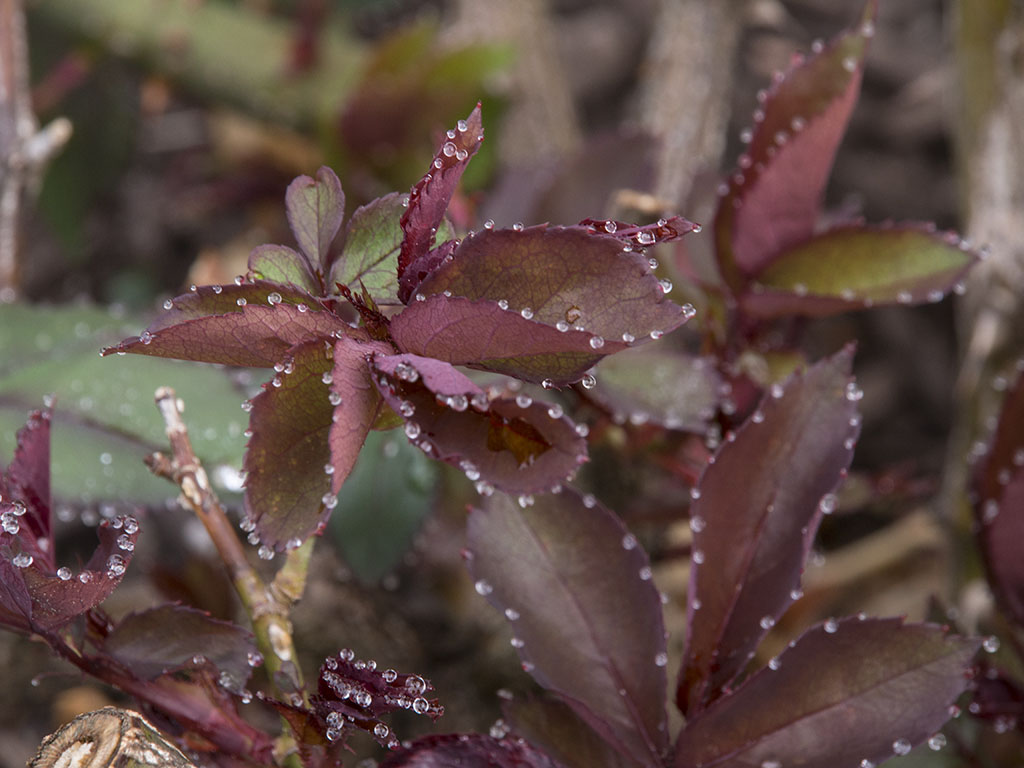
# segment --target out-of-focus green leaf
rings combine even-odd
[[[980,257],[958,237],[919,225],[868,227],[860,225],[840,227],[810,239],[783,254],[760,275],[750,294],[743,299],[744,310],[762,316],[790,315],[794,314],[820,316],[885,304],[918,304],[940,300]]]
[[[359,458],[341,491],[330,524],[332,534],[345,561],[360,580],[367,583],[374,583],[391,571],[400,561],[430,508],[438,473],[438,465],[409,443],[401,432],[370,432]]]
[[[14,304],[0,306],[0,449],[0,461],[7,461],[12,454],[16,430],[23,424],[27,412],[39,406],[46,394],[55,394],[52,448],[54,493],[58,498],[90,502],[108,499],[156,504],[176,493],[167,481],[152,476],[141,461],[148,452],[166,448],[165,428],[152,400],[158,386],[172,386],[186,405],[185,418],[195,448],[219,490],[237,490],[237,472],[244,449],[245,414],[240,410],[241,396],[222,369],[138,356],[99,358],[99,348],[117,340],[142,322],[139,318],[120,318],[95,307],[36,307]]]

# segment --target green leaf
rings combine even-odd
[[[349,221],[345,244],[341,255],[333,266],[327,289],[328,293],[333,293],[336,283],[352,286],[354,291],[361,281],[379,305],[400,304],[397,294],[398,286],[397,268],[398,256],[403,236],[400,219],[406,208],[403,202],[405,195],[390,193],[357,209]],[[455,234],[446,218],[440,224],[434,240],[435,246],[453,238]]]
[[[922,224],[874,227],[851,225],[832,229],[789,250],[763,272],[742,302],[747,313],[762,316],[797,315],[821,316],[884,304],[917,304],[941,300],[980,257],[952,233],[938,233]]]
[[[236,489],[234,483],[244,448],[245,415],[239,407],[243,398],[223,370],[137,356],[100,359],[98,349],[126,334],[126,326],[137,326],[141,319],[116,317],[101,309],[87,307],[41,307],[13,304],[0,306],[0,407],[0,457],[10,458],[15,434],[28,411],[39,406],[47,393],[56,395],[53,419],[52,457],[54,494],[63,500],[89,502],[111,499],[157,505],[176,493],[168,481],[152,476],[141,460],[150,452],[166,448],[165,428],[152,399],[156,388],[171,385],[186,405],[185,418],[194,446],[220,491]]]
[[[410,545],[424,518],[430,510],[438,473],[436,464],[408,442],[403,434],[396,432],[370,432],[358,460],[344,485],[330,523],[331,532],[344,559],[361,582],[375,583],[397,566]]]
[[[273,283],[290,284],[301,288],[315,295],[320,294],[320,287],[310,270],[309,263],[305,257],[287,246],[269,244],[257,246],[249,255],[248,266],[251,279]]]

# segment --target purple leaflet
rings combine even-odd
[[[348,731],[355,728],[367,731],[384,747],[395,750],[399,745],[399,739],[380,718],[389,713],[403,710],[427,717],[435,721],[443,715],[444,709],[436,699],[426,697],[434,690],[430,682],[417,674],[399,673],[393,669],[378,669],[376,663],[355,660],[352,651],[345,649],[336,656],[328,657],[320,668],[317,693],[313,698],[313,709],[329,742],[342,740]]]
[[[201,316],[145,332],[141,336],[127,339],[116,346],[105,349],[104,354],[128,352],[155,356],[242,366],[269,367],[280,361],[292,346],[316,339],[327,338],[338,332],[350,332],[350,326],[331,312],[303,311],[300,306],[271,301],[271,306],[242,305],[232,313]]]
[[[252,672],[248,661],[256,652],[251,633],[235,624],[215,619],[205,612],[181,605],[168,604],[130,614],[120,621],[102,641],[102,651],[130,670],[133,676],[152,681],[164,673],[190,666],[198,655],[207,660],[229,679],[228,688],[237,689],[245,684]]]
[[[405,431],[410,440],[432,457],[457,466],[486,493],[496,488],[510,492],[526,494],[546,491],[568,479],[586,459],[586,443],[576,432],[572,423],[560,411],[527,397],[490,399],[479,387],[447,363],[406,354],[391,356],[376,356],[372,363],[375,383],[386,401],[406,422]]]
[[[940,301],[980,257],[953,233],[937,233],[932,225],[897,224],[872,227],[853,225],[837,227],[790,248],[760,274],[742,300],[744,312],[753,316],[766,317],[798,315],[821,316],[886,304],[912,305]]]
[[[25,428],[19,431],[17,448],[2,488],[4,497],[0,506],[0,622],[22,632],[43,632],[58,628],[104,600],[119,583],[131,559],[138,533],[138,522],[130,516],[104,521],[97,530],[99,545],[84,568],[76,575],[67,567],[57,567],[54,536],[51,528],[49,470],[50,448],[50,411],[32,412]]]
[[[286,191],[286,210],[289,223],[300,249],[308,260],[309,271],[314,274],[325,275],[330,271],[331,264],[330,249],[344,218],[345,198],[340,182],[334,172],[328,166],[322,166],[317,172],[316,179],[303,175],[293,180]]]
[[[763,636],[792,602],[791,591],[799,587],[800,575],[822,515],[835,505],[833,493],[850,463],[860,423],[856,408],[860,393],[850,376],[853,348],[849,347],[773,388],[732,440],[727,440],[700,477],[690,512],[694,536],[688,612],[688,636],[676,694],[677,705],[689,717],[704,709],[732,679],[743,670]]]
[[[406,303],[419,284],[428,273],[426,266],[418,263],[427,256],[443,220],[453,193],[471,157],[478,149],[483,139],[483,129],[479,103],[467,118],[459,121],[456,127],[447,132],[445,141],[437,152],[427,173],[410,191],[408,206],[400,221],[404,236],[401,244],[397,267],[399,285],[398,298]]]
[[[542,686],[560,695],[589,726],[624,755],[646,766],[661,766],[668,744],[665,703],[667,658],[660,597],[653,584],[647,555],[617,517],[594,500],[567,489],[559,494],[545,495],[521,509],[504,495],[494,495],[483,509],[475,509],[469,516],[467,535],[468,562],[477,591],[508,618],[523,665]]]
[[[579,226],[587,228],[591,232],[611,235],[622,242],[635,246],[640,249],[660,243],[675,240],[690,232],[699,233],[702,229],[700,225],[678,216],[673,216],[667,219],[660,219],[654,224],[638,225],[612,220],[597,220],[588,218],[579,222]]]
[[[1020,544],[1024,537],[1024,358],[1017,362],[1016,380],[1006,395],[988,454],[978,468],[973,481],[975,496],[975,516],[978,526],[978,539],[993,590],[1003,610],[1020,625],[1024,625],[1024,560],[1020,555]]]
[[[381,764],[380,768],[483,768],[559,768],[560,764],[524,741],[511,739],[496,739],[485,734],[461,734],[431,735],[416,740],[410,745],[391,755]]]
[[[630,339],[637,342],[669,332],[685,321],[689,313],[666,298],[665,289],[651,270],[646,256],[610,235],[595,233],[584,227],[558,227],[538,226],[520,230],[484,230],[464,239],[451,258],[429,275],[418,288],[417,295],[448,294],[473,300],[488,299],[524,317],[571,334],[583,329],[594,337],[583,337],[591,348],[605,355],[623,348]]]
[[[734,691],[688,721],[677,743],[675,768],[734,768],[771,765],[799,765],[811,768],[876,764],[896,754],[904,754],[938,730],[950,718],[950,706],[968,685],[967,668],[980,642],[951,636],[935,624],[903,625],[900,619],[849,619],[842,621],[831,620],[807,632],[793,647],[778,657],[776,669],[763,669]]]
[[[580,380],[605,354],[626,347],[621,343],[605,342],[598,351],[590,345],[594,335],[586,332],[561,332],[555,328],[524,317],[519,313],[505,310],[494,300],[472,300],[436,295],[413,303],[391,320],[390,332],[397,346],[403,351],[448,362],[501,373],[534,383],[545,383],[549,386],[562,386]]]
[[[798,57],[794,66],[765,93],[757,112],[749,145],[738,161],[739,167],[724,185],[714,226],[719,265],[730,286],[736,291],[746,278],[757,275],[783,251],[811,236],[818,219],[822,195],[837,149],[858,96],[868,40],[873,34],[877,0],[869,0],[856,27],[805,59]]]

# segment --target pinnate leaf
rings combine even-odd
[[[257,246],[250,254],[248,262],[249,276],[254,281],[258,280],[273,283],[296,286],[314,295],[320,292],[320,286],[310,267],[309,261],[301,254],[286,246],[268,244]]]
[[[345,242],[341,257],[334,263],[327,288],[332,291],[336,283],[356,287],[361,283],[370,293],[378,305],[398,304],[398,279],[397,272],[398,256],[403,237],[400,221],[406,210],[402,195],[392,192],[357,209],[349,220]],[[454,234],[446,220],[442,220],[433,242],[437,245],[453,238]]]
[[[610,235],[594,233],[587,228],[535,226],[519,231],[514,229],[484,230],[462,241],[451,259],[432,272],[417,291],[425,296],[447,292],[456,297],[507,303],[509,311],[532,318],[535,322],[578,334],[580,328],[600,340],[592,343],[591,336],[583,336],[592,349],[606,354],[623,349],[630,338],[639,341],[668,332],[688,319],[683,309],[668,299],[657,277],[651,272],[647,257]]]
[[[270,367],[281,361],[289,349],[295,345],[350,330],[349,325],[331,312],[302,311],[297,305],[277,303],[271,306],[245,305],[228,314],[208,315],[186,320],[154,331],[147,330],[139,337],[126,339],[116,346],[105,349],[104,354],[126,352],[187,360],[243,366]]]
[[[419,263],[426,258],[446,213],[449,202],[470,159],[478,149],[483,139],[483,131],[480,106],[479,103],[467,118],[459,121],[456,127],[447,132],[445,141],[436,154],[428,172],[410,191],[408,206],[400,221],[404,235],[398,259],[399,299],[406,303],[427,272]]]
[[[380,768],[451,768],[456,765],[462,768],[559,768],[560,764],[525,742],[511,739],[496,739],[486,734],[459,734],[433,735],[421,738],[391,755],[381,763]]]
[[[467,536],[470,568],[478,591],[509,618],[524,666],[542,686],[560,695],[589,726],[626,756],[644,765],[660,765],[668,745],[665,699],[666,685],[664,628],[659,594],[650,580],[649,559],[617,517],[592,499],[569,490],[537,498],[536,503],[520,509],[504,495],[494,495],[483,509],[474,509],[469,518]]]
[[[372,364],[378,389],[391,408],[406,420],[405,434],[428,455],[459,467],[470,478],[487,487],[525,494],[546,491],[569,478],[586,459],[586,443],[576,432],[572,423],[558,410],[531,399],[489,398],[478,386],[447,363],[432,359],[404,354],[375,357]]]
[[[853,349],[849,347],[772,390],[731,441],[726,441],[702,474],[690,512],[694,554],[689,587],[688,631],[676,702],[688,716],[699,712],[746,666],[761,638],[790,604],[823,511],[835,504],[832,494],[849,465],[860,424],[856,402],[860,395],[850,376]]]
[[[297,177],[289,186],[286,192],[286,208],[288,220],[299,247],[308,260],[309,272],[326,274],[330,267],[330,249],[344,218],[345,198],[340,182],[331,168],[324,166],[317,171],[316,179],[304,175]]]
[[[201,656],[231,678],[233,687],[244,685],[252,672],[247,659],[256,652],[251,633],[235,624],[215,619],[205,612],[181,605],[169,604],[129,614],[119,622],[102,642],[103,651],[130,670],[133,675],[145,679],[154,679],[163,674],[191,664],[195,656]]]
[[[703,433],[717,406],[720,378],[711,359],[697,357],[658,345],[630,349],[604,359],[595,370],[597,386],[589,395],[616,416],[634,423],[651,423],[670,428]]]
[[[786,75],[768,90],[757,113],[749,145],[739,161],[737,170],[726,183],[715,221],[715,238],[719,262],[727,281],[735,288],[744,276],[757,275],[785,250],[810,237],[818,220],[822,196],[837,149],[859,93],[867,42],[873,33],[877,0],[869,0],[858,24],[806,59],[798,58]]]
[[[612,351],[625,347],[606,342],[599,353],[589,344],[593,334],[585,332],[561,332],[553,327],[525,318],[518,312],[504,310],[495,300],[472,300],[435,294],[422,301],[413,302],[390,322],[390,332],[397,346],[405,352],[508,375],[530,382],[559,386],[580,380],[604,355],[605,350]]]
[[[1003,403],[996,429],[988,453],[975,475],[973,483],[976,498],[975,507],[979,542],[986,564],[991,584],[1002,608],[1020,625],[1024,625],[1024,561],[1020,556],[1020,543],[1024,538],[1024,373],[1024,359],[1018,361],[1016,381],[1010,388]]]
[[[849,619],[837,622],[832,620],[809,631],[778,659],[778,670],[763,669],[732,693],[688,721],[677,743],[675,768],[716,768],[797,764],[811,768],[875,764],[908,750],[938,730],[950,717],[949,707],[968,685],[967,669],[979,641],[948,636],[943,628],[933,625],[905,625],[898,619]]]
[[[760,274],[743,301],[744,311],[755,316],[796,315],[820,316],[885,304],[917,304],[941,300],[980,257],[952,233],[940,234],[925,226],[911,225],[872,227],[859,225],[838,227],[794,247],[783,254]]]

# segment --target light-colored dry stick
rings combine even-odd
[[[302,679],[293,642],[289,608],[301,593],[312,545],[310,541],[290,552],[283,571],[287,572],[283,584],[273,588],[268,587],[250,563],[235,531],[210,483],[206,473],[194,451],[181,414],[182,407],[171,387],[162,387],[156,391],[156,404],[163,418],[172,453],[171,457],[156,452],[146,460],[152,472],[172,481],[180,487],[183,506],[192,510],[204,525],[227,569],[252,623],[257,645],[265,660],[268,676],[275,687],[279,687],[280,673],[284,674],[294,689],[282,691],[286,695],[302,694]]]
[[[26,191],[36,185],[46,164],[71,137],[71,123],[60,117],[41,131],[31,107],[25,22],[21,0],[0,0],[0,301],[12,301],[18,297],[19,277],[18,247],[22,204]]]
[[[638,113],[643,115],[643,126],[662,142],[657,163],[658,173],[654,194],[669,209],[678,209],[689,193],[695,176],[704,169],[716,170],[725,147],[725,135],[729,117],[729,98],[735,65],[735,55],[743,17],[743,4],[738,0],[662,0],[653,37],[646,56]]]

